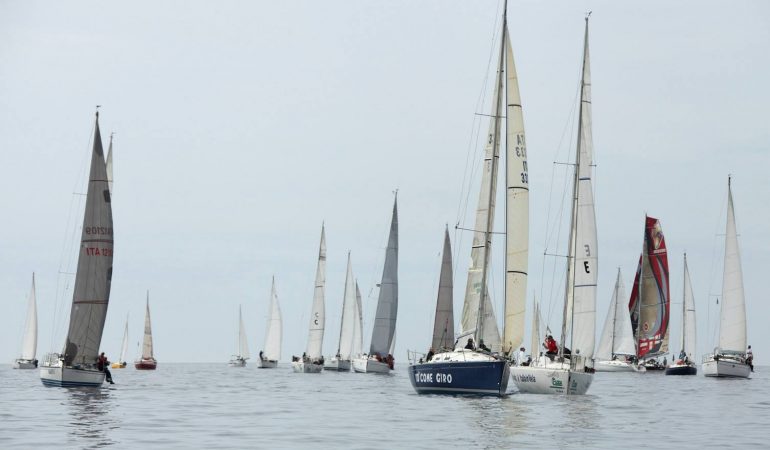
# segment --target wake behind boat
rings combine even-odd
[[[40,369],[41,382],[46,386],[73,387],[100,387],[104,381],[106,373],[97,369],[97,360],[109,302],[112,275],[113,249],[113,223],[110,192],[98,120],[98,110],[96,115],[88,185],[82,230],[80,250],[77,265],[68,333],[62,354],[49,353]]]
[[[325,290],[326,256],[325,227],[322,225],[313,300],[309,326],[308,342],[305,353],[300,357],[292,356],[292,367],[294,372],[301,373],[319,373],[323,371],[324,359],[322,355],[322,351],[325,323]]]

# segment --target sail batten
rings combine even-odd
[[[397,198],[394,202],[390,229],[377,306],[369,354],[385,356],[389,354],[395,333],[398,304],[398,225]]]

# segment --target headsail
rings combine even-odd
[[[390,229],[382,277],[380,285],[378,302],[370,347],[370,355],[380,354],[382,356],[388,355],[395,333],[398,304],[398,227],[397,198],[394,202]]]
[[[629,314],[624,304],[626,295],[625,289],[620,268],[618,268],[617,277],[608,313],[596,352],[596,358],[603,360],[611,360],[616,355],[636,355],[636,348]]]
[[[647,358],[668,352],[670,306],[669,273],[665,240],[659,220],[652,217],[646,217],[645,222],[644,251],[640,258],[629,304],[629,311],[631,315],[632,328],[637,341],[637,358]]]
[[[90,170],[80,248],[68,332],[63,353],[65,365],[80,364],[90,365],[95,363],[99,350],[109,301],[112,273],[113,251],[113,226],[111,201],[97,113],[94,136]]]
[[[437,352],[446,349],[452,349],[454,344],[453,290],[451,245],[448,230],[446,228],[445,233],[437,299],[431,348]]]
[[[730,351],[744,353],[747,347],[745,302],[741,261],[737,235],[733,200],[730,179],[728,179],[728,201],[725,244],[721,307],[720,318],[719,347],[724,351]]]
[[[143,342],[142,351],[142,359],[154,359],[153,344],[151,325],[150,311],[149,306],[149,291],[147,291],[146,308],[146,314],[145,321]]]
[[[35,276],[33,272],[31,288],[28,298],[28,306],[25,324],[22,344],[21,359],[28,360],[34,360],[36,355],[38,332],[36,297]]]
[[[342,360],[349,360],[353,351],[354,335],[357,318],[355,291],[355,280],[353,276],[350,252],[348,258],[346,278],[343,299],[343,306],[338,353]]]
[[[686,254],[684,256],[684,274],[683,297],[683,322],[681,338],[681,346],[680,351],[683,350],[690,361],[694,361],[696,346],[696,320],[694,299],[687,261]]]
[[[309,337],[306,352],[308,357],[313,358],[320,358],[322,355],[322,350],[325,322],[325,296],[326,254],[325,229],[322,224],[321,237],[319,251],[312,308],[309,327]]]
[[[280,360],[281,351],[282,329],[282,323],[281,312],[277,296],[274,276],[273,278],[271,292],[270,308],[268,315],[268,322],[265,340],[265,345],[263,354],[266,359],[276,361]]]

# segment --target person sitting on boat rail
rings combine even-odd
[[[468,338],[466,345],[464,348],[467,349],[471,350],[475,350],[475,348],[473,338]]]
[[[752,373],[754,371],[753,362],[753,352],[751,348],[751,345],[749,345],[746,354],[746,362],[749,366]]]
[[[544,344],[543,344],[547,351],[545,355],[554,356],[558,354],[558,346],[555,340],[552,335],[548,335],[545,340]]]
[[[483,351],[490,352],[492,351],[485,345],[485,344],[483,339],[480,339],[478,348]]]
[[[426,361],[431,361],[435,353],[433,348],[431,347],[428,352],[426,356]]]
[[[106,381],[111,384],[115,384],[112,379],[111,374],[108,368],[109,366],[109,362],[103,351],[97,359],[97,370],[104,372]]]

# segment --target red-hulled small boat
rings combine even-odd
[[[135,362],[135,368],[138,370],[155,370],[157,366],[157,361],[153,358],[143,358]]]
[[[152,337],[149,304],[149,291],[147,294],[146,315],[145,322],[144,337],[142,349],[142,355],[140,359],[135,362],[135,368],[138,370],[155,370],[157,366],[157,361],[154,357],[153,350],[153,342]]]

